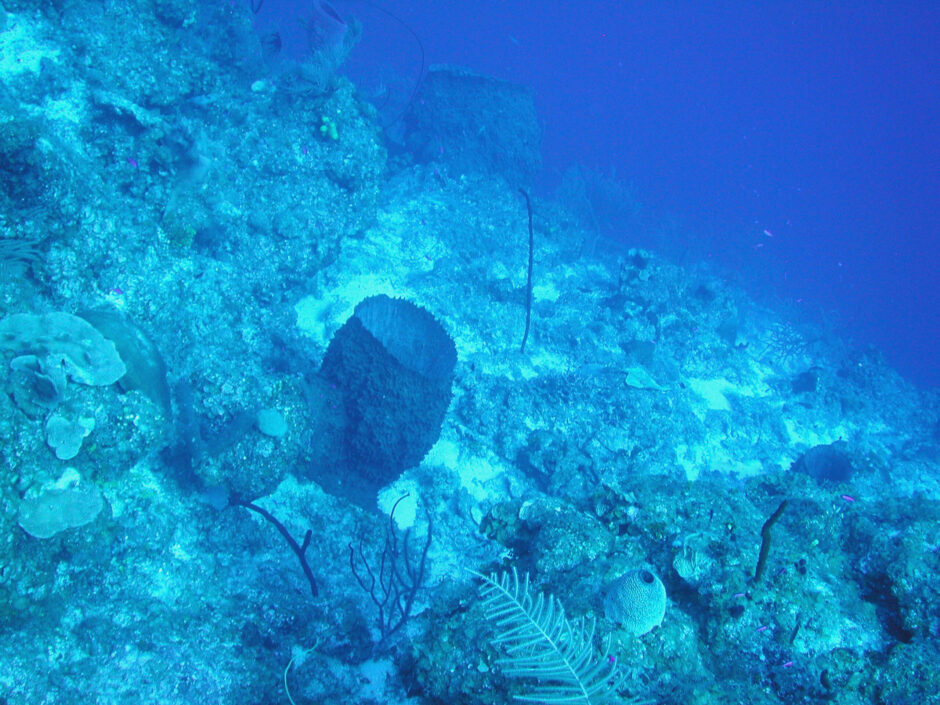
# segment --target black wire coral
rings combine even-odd
[[[515,568],[509,573],[485,575],[477,574],[483,581],[481,592],[485,616],[497,632],[491,642],[507,654],[496,662],[505,676],[529,680],[525,693],[514,695],[515,700],[545,704],[574,703],[593,705],[609,702],[625,679],[610,653],[609,641],[599,659],[593,643],[595,625],[593,619],[588,625],[583,618],[573,623],[566,618],[562,604],[551,595],[531,594],[528,573],[521,580]]]

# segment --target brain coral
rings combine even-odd
[[[628,572],[612,583],[605,598],[605,613],[607,618],[622,625],[625,630],[636,636],[645,634],[662,623],[666,606],[666,593],[664,585],[658,577],[648,570],[642,569]]]

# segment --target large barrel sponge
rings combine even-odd
[[[453,341],[438,321],[428,311],[405,300],[379,295],[365,299],[357,305],[353,315],[335,334],[324,357],[320,374],[340,391],[347,421],[344,432],[343,465],[358,477],[348,479],[346,484],[357,484],[360,492],[377,490],[397,478],[403,470],[418,464],[437,440],[452,395],[451,388],[456,360],[456,349]]]

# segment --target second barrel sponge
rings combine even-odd
[[[613,582],[607,592],[604,605],[606,618],[621,625],[623,629],[636,636],[644,635],[661,624],[664,617],[666,605],[666,592],[662,581],[649,570],[641,569],[628,572]]]

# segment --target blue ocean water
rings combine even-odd
[[[0,703],[514,703],[939,703],[940,405],[938,354],[940,10],[930,3],[473,2],[207,0],[0,0]]]
[[[814,315],[821,309],[838,318],[846,333],[860,344],[875,344],[896,368],[918,385],[936,387],[940,381],[940,311],[936,279],[940,268],[940,147],[937,140],[940,98],[940,8],[929,2],[793,4],[654,2],[492,2],[459,3],[443,13],[436,2],[385,3],[419,30],[433,61],[466,66],[532,87],[545,129],[543,180],[552,185],[575,163],[630,184],[639,200],[660,218],[679,218],[693,240],[691,251],[740,277],[756,294],[780,298]],[[609,233],[621,242],[635,244],[643,235],[627,228]],[[379,41],[367,61],[373,67],[387,56],[390,45]]]

